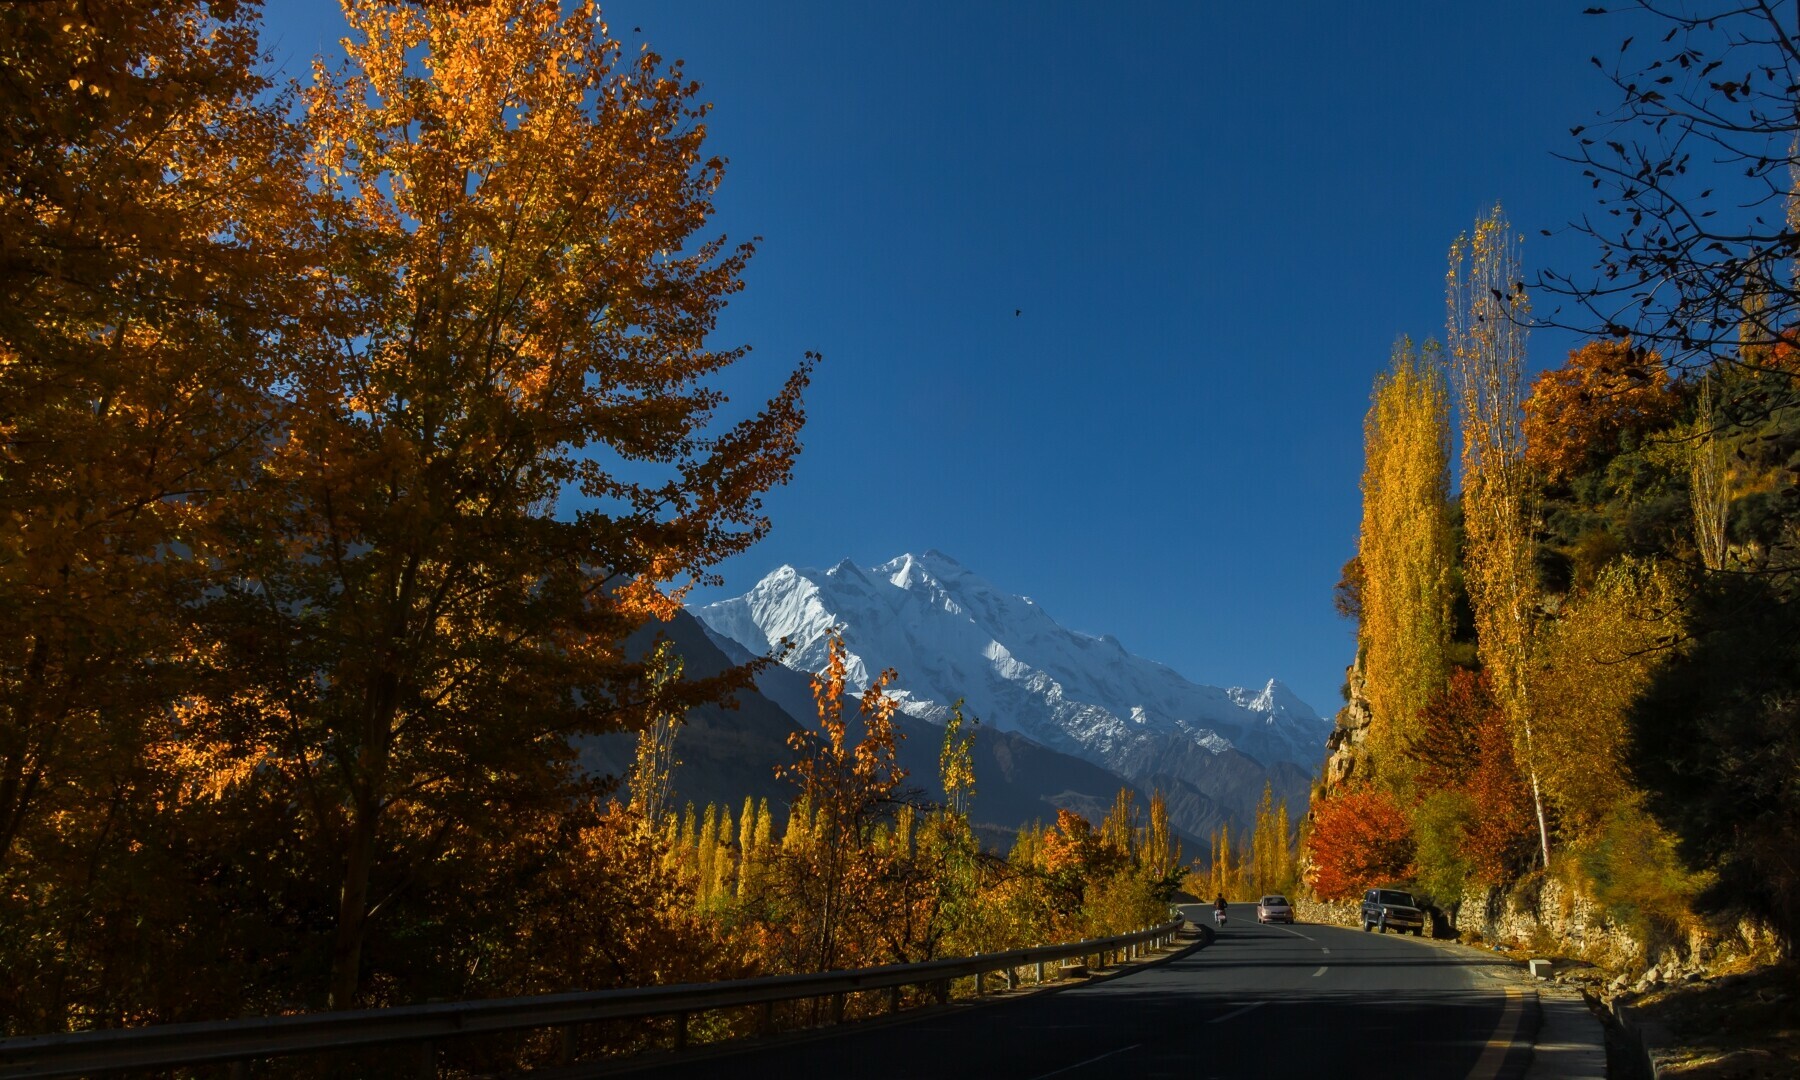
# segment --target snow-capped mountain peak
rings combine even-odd
[[[767,653],[784,637],[797,644],[785,663],[801,671],[821,670],[830,629],[843,627],[850,683],[860,690],[874,673],[891,666],[899,672],[904,712],[939,721],[958,697],[984,722],[1103,764],[1144,747],[1146,737],[1193,744],[1215,754],[1235,748],[1267,764],[1291,762],[1309,771],[1319,762],[1329,725],[1279,681],[1271,679],[1259,690],[1213,687],[1192,682],[1162,664],[1133,655],[1111,634],[1095,637],[1067,630],[1033,601],[1001,590],[935,548],[920,555],[907,553],[866,570],[846,559],[825,572],[781,566],[740,597],[700,607],[693,612],[715,631],[755,653]]]

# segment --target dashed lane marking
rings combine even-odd
[[[1047,1080],[1047,1078],[1061,1075],[1139,1047],[1141,1043],[1119,1048],[1068,1066],[1045,1073],[1031,1079],[1033,1080]]]
[[[1328,966],[1321,966],[1313,973],[1313,977],[1318,977],[1324,975],[1328,970]]]
[[[1224,1022],[1235,1018],[1267,1004],[1267,1001],[1257,1001],[1244,1006],[1215,1018],[1208,1022],[1216,1024]]]

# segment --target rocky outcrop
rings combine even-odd
[[[1370,705],[1364,694],[1365,678],[1360,650],[1356,660],[1346,671],[1346,704],[1336,714],[1335,725],[1326,742],[1327,756],[1301,825],[1302,836],[1312,830],[1314,809],[1322,800],[1340,792],[1370,774],[1366,744],[1372,716]],[[1311,861],[1303,850],[1300,857],[1301,881],[1311,881]]]
[[[1366,743],[1372,718],[1371,706],[1364,694],[1365,678],[1361,654],[1347,670],[1347,702],[1337,713],[1335,726],[1327,740],[1327,755],[1322,775],[1322,794],[1328,796],[1338,793],[1355,780],[1365,778],[1369,772]]]

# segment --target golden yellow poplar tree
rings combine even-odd
[[[1400,751],[1417,730],[1420,712],[1445,682],[1450,634],[1450,537],[1446,515],[1449,486],[1448,390],[1437,345],[1428,343],[1422,352],[1404,339],[1395,346],[1389,368],[1377,378],[1365,422],[1365,466],[1362,483],[1363,512],[1357,559],[1361,570],[1360,640],[1364,653],[1365,691],[1374,718],[1369,737],[1375,765],[1389,781],[1403,781],[1405,757]]]
[[[940,750],[940,781],[945,793],[947,812],[960,818],[966,818],[975,793],[975,778],[973,766],[974,730],[963,731],[962,699],[958,699],[952,706]]]
[[[1135,842],[1138,829],[1138,817],[1135,805],[1135,793],[1128,787],[1122,786],[1116,794],[1115,799],[1100,827],[1100,842],[1123,859],[1129,860],[1135,856]]]
[[[1291,836],[1291,822],[1285,798],[1278,802],[1275,822],[1277,833],[1280,839],[1275,888],[1285,891],[1291,890],[1296,880],[1295,852]]]
[[[656,645],[647,661],[645,674],[650,700],[646,708],[648,720],[637,734],[634,760],[628,779],[630,809],[645,830],[653,834],[658,831],[667,803],[673,771],[680,761],[674,755],[675,738],[684,718],[680,713],[663,706],[659,700],[670,687],[680,682],[684,666],[682,658],[674,652],[671,641],[663,640]]]
[[[270,797],[292,799],[331,879],[334,900],[326,997],[339,1009],[359,1001],[372,918],[404,901],[407,883],[454,838],[505,836],[522,806],[556,806],[574,777],[570,735],[647,723],[645,669],[621,644],[645,622],[674,615],[684,585],[765,533],[760,494],[785,480],[797,449],[809,360],[792,372],[769,405],[723,431],[713,425],[724,398],[711,381],[746,352],[708,344],[720,309],[739,288],[749,249],[703,235],[724,163],[707,155],[699,86],[647,48],[626,57],[590,3],[520,0],[434,5],[348,0],[344,66],[319,65],[304,98],[311,181],[320,189],[325,253],[317,287],[332,315],[284,385],[283,440],[270,448],[257,493],[281,532],[252,546],[230,600],[238,662],[279,698],[274,707],[234,702],[237,739],[270,747]],[[658,701],[673,710],[702,691],[685,682]]]
[[[698,835],[695,840],[694,851],[695,874],[694,878],[695,894],[699,904],[703,907],[711,900],[716,874],[715,862],[719,845],[717,808],[714,804],[709,803],[701,815]]]
[[[1138,847],[1145,871],[1151,879],[1158,881],[1171,881],[1181,864],[1182,852],[1179,840],[1174,839],[1169,817],[1166,798],[1160,788],[1153,788],[1147,818]]]
[[[1522,402],[1529,303],[1523,288],[1518,239],[1498,206],[1451,246],[1447,279],[1448,334],[1462,431],[1462,500],[1465,526],[1464,573],[1477,631],[1479,656],[1518,744],[1518,757],[1530,780],[1544,866],[1549,863],[1549,840],[1534,744],[1527,676],[1532,647],[1537,590],[1533,533],[1534,486],[1525,461]]]

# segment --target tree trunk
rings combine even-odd
[[[367,923],[369,880],[372,870],[377,829],[377,814],[372,806],[359,805],[354,812],[342,884],[330,973],[329,1007],[341,1011],[354,1006],[360,982],[360,957]]]
[[[352,798],[350,829],[330,973],[330,1008],[342,1010],[354,1007],[360,982],[360,960],[368,919],[368,897],[385,789],[385,773],[391,747],[398,684],[390,655],[382,673],[371,680],[364,713],[361,749],[351,784]]]

